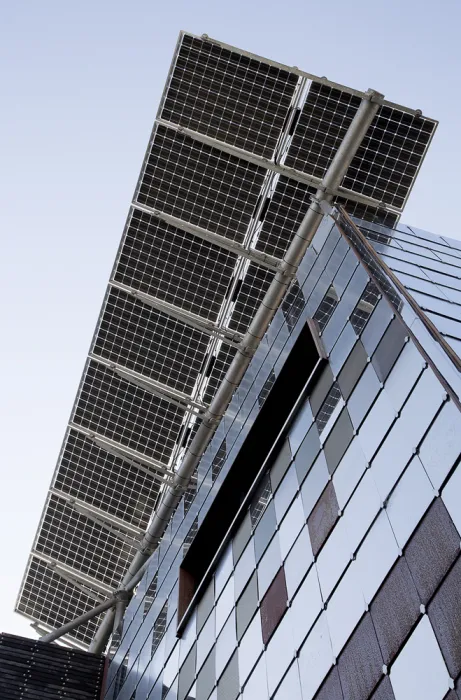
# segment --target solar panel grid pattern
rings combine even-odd
[[[274,272],[261,267],[254,263],[250,263],[244,278],[236,300],[229,327],[241,333],[246,331],[274,276]]]
[[[114,274],[115,280],[209,320],[216,320],[238,256],[219,247],[158,220],[155,216],[133,209]]]
[[[50,497],[46,512],[35,547],[36,551],[49,556],[56,560],[100,581],[109,586],[117,586],[125,571],[125,564],[128,557],[134,554],[134,549],[111,534],[97,523],[75,511],[67,501],[53,494]]]
[[[184,412],[165,400],[159,398],[118,377],[109,369],[91,360],[88,365],[73,416],[75,423],[160,461],[167,463],[176,439],[182,416]]]
[[[218,352],[212,368],[204,395],[204,401],[207,405],[214,395],[219,385],[223,379],[228,368],[236,352],[232,347],[223,344]]]
[[[347,188],[385,202],[399,208],[403,207],[435,127],[434,122],[382,105],[379,110],[348,169],[342,184]]]
[[[315,193],[315,189],[310,187],[303,183],[289,179],[284,176],[280,176],[268,207],[255,248],[267,254],[282,258],[294,234],[297,230],[310,204],[310,195]]]
[[[152,477],[129,462],[116,457],[96,445],[88,438],[71,429],[67,437],[54,483],[56,488],[91,505],[101,508],[105,512],[137,527],[146,527],[154,506],[157,490],[152,483]]]
[[[197,374],[200,369],[209,340],[209,335],[196,330],[166,314],[150,307],[123,291],[114,288],[110,290],[100,322],[93,349],[94,353],[104,358],[140,373],[147,378],[151,378],[180,391],[190,393],[194,385]]]
[[[285,163],[286,165],[319,178],[323,177],[334,155],[345,135],[360,104],[360,98],[356,96],[322,84],[313,82],[310,88],[303,108],[297,124]]]
[[[28,575],[23,587],[17,609],[25,614],[53,627],[57,627],[93,608],[95,604],[94,599],[88,596],[48,568],[46,564],[32,556],[28,568]],[[89,644],[100,622],[100,617],[78,626],[72,636],[85,644]]]
[[[256,205],[265,174],[265,169],[239,159],[188,137],[162,125],[158,125],[145,163],[136,198],[137,202],[150,206],[238,242],[242,242]]]
[[[274,151],[290,107],[291,99],[299,79],[296,75],[203,40],[185,35],[180,46],[161,114],[164,119],[264,157],[270,158]]]
[[[379,109],[341,184],[347,188],[399,208],[403,207],[435,127],[433,121],[382,105]],[[360,104],[360,98],[335,88],[313,82],[296,128],[285,163],[289,166],[318,177],[323,177]]]

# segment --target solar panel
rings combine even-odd
[[[207,348],[209,336],[161,312],[155,310],[121,290],[111,288],[106,300],[92,350],[97,355],[136,371],[148,378],[153,378],[175,389],[190,393],[193,387]]]
[[[174,304],[180,308],[197,314],[208,320],[216,320],[229,284],[237,258],[236,254],[224,250],[218,246],[157,220],[154,216],[134,209],[130,216],[126,233],[116,265],[114,279],[135,289],[152,295],[163,301]]]
[[[152,141],[141,177],[136,197],[137,202],[162,211],[236,241],[242,242],[254,211],[265,175],[265,169],[246,162],[210,146],[196,141],[172,129],[159,125]]]
[[[115,441],[124,446],[167,464],[176,439],[183,412],[167,401],[157,397],[116,375],[112,370],[91,360],[87,367],[72,418],[74,423]]]
[[[308,207],[314,188],[305,182],[305,174],[322,178],[361,101],[357,92],[203,37],[181,33],[154,129],[149,144],[102,310],[52,483],[53,494],[49,496],[35,542],[42,552],[97,582],[115,584],[131,557],[132,545],[69,504],[70,497],[97,511],[113,527],[117,519],[131,532],[146,527],[159,493],[159,464],[171,473],[198,428],[198,408],[211,400],[237,350],[222,339],[222,327],[244,333],[273,275],[253,256],[253,251],[282,258]],[[336,198],[354,216],[393,225],[413,183],[436,123],[403,108],[383,103],[342,185],[359,195],[372,196],[394,207],[378,209],[343,195]],[[16,609],[34,619],[56,627],[93,606],[94,600],[32,555],[28,564]],[[305,302],[301,288],[295,281],[281,306],[290,330],[295,326]],[[92,621],[74,631],[75,638],[89,643],[98,621]],[[177,218],[171,223],[160,220],[163,213]],[[176,391],[180,399],[167,398],[166,391]],[[245,256],[233,247],[234,242],[245,248]],[[202,227],[201,236],[195,235],[192,226]],[[215,476],[222,465],[213,465]]]
[[[72,497],[80,499],[90,506],[96,506],[111,516],[119,518],[129,525],[141,528],[146,528],[154,506],[157,493],[152,477],[140,466],[113,455],[98,446],[87,437],[71,429],[67,435],[53,485],[57,489]]]
[[[379,109],[343,180],[343,186],[356,193],[364,194],[399,209],[403,208],[436,126],[433,120],[409,113],[405,110],[382,105]],[[289,166],[318,177],[323,177],[359,106],[361,100],[354,95],[313,81],[308,94],[293,137],[285,163]]]
[[[110,587],[117,587],[119,581],[123,576],[126,559],[134,553],[134,549],[121,539],[107,531],[99,524],[82,515],[74,509],[70,503],[57,495],[51,494],[49,498],[41,531],[35,546],[36,551],[94,578]]]
[[[95,604],[94,598],[87,595],[53,571],[43,562],[32,556],[28,562],[27,571],[27,576],[21,588],[20,595],[17,605],[17,610],[25,616],[42,622],[53,627],[58,627],[64,624],[70,619],[76,617],[93,608]],[[100,618],[96,618],[80,626],[71,636],[84,643],[89,644],[100,622]]]
[[[271,158],[287,117],[294,92],[299,80],[296,74],[248,57],[237,51],[233,51],[206,40],[184,35],[181,40],[175,63],[161,113],[162,118],[265,157]]]

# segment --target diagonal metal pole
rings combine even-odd
[[[323,218],[320,201],[331,201],[367,131],[378,109],[383,96],[375,91],[368,90],[316,193],[302,222],[289,247],[256,313],[216,394],[205,413],[197,432],[186,452],[183,460],[171,483],[167,485],[149,526],[123,580],[121,588],[126,588],[141,569],[145,570],[148,560],[159,544],[172,515],[189,483],[191,477],[242,379],[244,374],[287,290]],[[113,601],[93,639],[89,649],[92,653],[103,653],[113,629],[115,613]],[[117,618],[122,608],[119,604]]]
[[[132,592],[142,578],[148,566],[147,561],[138,571],[134,577],[124,586],[114,593],[114,595],[80,616],[69,622],[57,629],[41,637],[39,641],[44,642],[52,642],[77,628],[78,627],[101,614],[113,608],[117,615],[113,614],[115,618],[119,617],[117,627],[119,625],[127,602]]]

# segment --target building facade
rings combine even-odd
[[[458,465],[461,449],[461,361],[455,352],[461,337],[461,243],[402,225],[393,230],[380,225],[355,221],[334,209],[325,218],[297,274],[298,292],[285,299],[199,466],[196,494],[184,509],[178,509],[125,616],[122,637],[110,667],[105,694],[106,700],[269,700],[410,700],[455,700],[461,696],[459,679],[461,672],[461,469]]]
[[[215,394],[268,287],[362,101],[370,95],[202,37],[181,33],[77,396],[15,609],[32,620],[36,629],[46,633],[86,611],[120,584],[164,487],[171,483],[206,409]],[[331,193],[335,202],[362,219],[392,226],[398,221],[437,124],[417,111],[390,103],[376,95],[377,113],[340,185]],[[294,330],[308,298],[299,272],[263,345],[271,345],[269,338],[282,318],[294,343]],[[219,441],[210,474],[214,494],[221,483],[221,470],[242,443],[244,432],[236,442],[222,433],[231,419],[228,412],[213,442]],[[203,479],[198,469],[175,516],[189,546],[201,521],[190,520]],[[341,288],[331,284],[314,321],[321,327],[341,300]],[[89,645],[99,621],[93,619],[73,632],[67,643]],[[273,366],[252,409],[254,417],[276,385],[279,370]],[[370,287],[357,310],[365,317],[376,301],[376,291]],[[184,588],[191,590],[199,573],[185,570]],[[280,403],[291,410],[296,400],[290,394]],[[168,534],[157,556],[164,557]],[[154,597],[154,578],[146,595]],[[252,485],[239,479],[239,489]],[[439,329],[451,339],[450,329]],[[245,419],[240,411],[237,423]]]

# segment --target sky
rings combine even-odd
[[[28,623],[12,611],[55,465],[166,77],[180,29],[205,34],[249,51],[359,89],[375,88],[393,101],[418,109],[441,122],[401,221],[461,240],[461,225],[455,212],[458,202],[461,94],[458,88],[461,65],[461,4],[456,0],[422,4],[420,0],[330,0],[324,4],[307,0],[233,0],[229,3],[206,0],[163,2],[128,0],[19,0],[3,4],[0,43],[0,92],[3,104],[0,114],[0,233],[3,264],[0,279],[1,390],[0,395],[0,631],[35,636]]]

